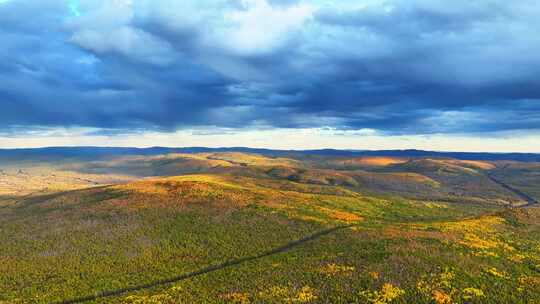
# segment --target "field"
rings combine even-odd
[[[537,198],[540,188],[534,178],[540,171],[535,163],[468,161],[450,159],[373,157],[365,159],[341,157],[273,157],[265,155],[227,152],[222,153],[174,154],[151,156],[135,155],[93,160],[77,160],[31,163],[10,162],[2,167],[4,185],[0,198],[0,303],[414,303],[540,303],[540,208],[519,194],[523,192]],[[524,169],[527,173],[525,181],[518,178]]]

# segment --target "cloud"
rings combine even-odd
[[[119,27],[106,32],[95,30],[82,30],[74,34],[70,40],[87,50],[99,54],[115,53],[121,56],[125,56],[135,61],[145,62],[160,65],[165,65],[171,63],[175,60],[175,56],[174,52],[168,43],[158,39],[143,31],[128,27]]]
[[[0,113],[0,130],[18,130],[22,126],[61,127],[85,127],[122,132],[133,130],[174,131],[188,128],[229,129],[254,128],[314,128],[329,127],[346,132],[373,130],[379,134],[473,133],[540,129],[540,81],[537,76],[540,71],[539,5],[532,0],[515,3],[498,0],[481,1],[401,0],[337,1],[278,0],[158,1],[101,0],[43,1],[17,0],[0,3],[0,79],[0,99],[3,109]]]
[[[314,9],[312,6],[301,4],[286,7],[272,6],[264,0],[242,0],[242,10],[229,12],[224,15],[224,24],[221,28],[216,28],[210,37],[205,38],[212,44],[211,40],[216,41],[226,49],[240,56],[246,56],[272,53],[287,44],[289,38],[301,29],[307,20],[312,16]]]

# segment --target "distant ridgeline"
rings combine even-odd
[[[120,156],[135,155],[142,155],[147,156],[174,153],[196,153],[233,152],[254,153],[269,156],[306,156],[311,155],[315,156],[350,157],[372,156],[403,157],[416,157],[451,158],[463,160],[488,160],[495,161],[508,160],[528,162],[540,162],[540,153],[483,153],[461,152],[441,152],[417,150],[338,150],[331,149],[311,150],[280,150],[249,148],[241,147],[219,148],[192,147],[176,148],[159,147],[143,148],[104,147],[50,147],[46,148],[22,149],[0,149],[0,160],[49,160],[69,158],[88,159],[104,158]]]

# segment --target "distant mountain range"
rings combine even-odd
[[[348,157],[377,156],[453,158],[463,160],[489,160],[493,161],[510,160],[528,162],[540,162],[540,153],[484,153],[462,152],[445,152],[414,150],[339,150],[331,149],[309,150],[279,150],[238,147],[215,148],[197,147],[172,148],[166,147],[137,148],[121,147],[49,147],[47,148],[21,149],[0,149],[0,159],[5,160],[27,160],[77,158],[87,159],[134,155],[142,155],[146,156],[173,153],[233,152],[254,153],[270,156],[306,156],[310,155],[317,156]]]

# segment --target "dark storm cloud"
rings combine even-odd
[[[343,129],[375,129],[385,133],[403,134],[490,132],[540,128],[540,35],[540,5],[535,1],[438,1],[428,0],[349,1],[326,2],[293,0],[155,1],[60,1],[0,0],[0,104],[0,129],[15,130],[22,126],[78,126],[99,128],[109,133],[148,129],[169,131],[198,126],[240,128],[253,126],[278,127],[329,127]]]

